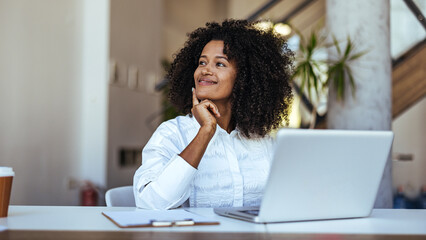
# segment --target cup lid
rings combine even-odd
[[[8,167],[0,166],[0,177],[9,176],[14,176],[15,174],[12,167]]]

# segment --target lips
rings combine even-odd
[[[212,85],[217,84],[217,82],[213,80],[205,78],[202,78],[198,80],[199,85],[204,86]]]

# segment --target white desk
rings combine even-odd
[[[6,226],[11,230],[42,230],[83,231],[189,231],[210,232],[214,231],[229,232],[264,232],[265,228],[263,224],[254,224],[247,222],[221,217],[213,213],[213,209],[194,209],[196,213],[210,218],[219,221],[221,225],[213,225],[186,227],[156,228],[120,228],[111,221],[101,214],[104,211],[127,211],[135,210],[135,208],[121,207],[85,207],[63,206],[10,206],[9,210],[9,214],[7,218],[0,218],[0,225]]]
[[[136,208],[110,207],[83,207],[49,206],[10,206],[9,211],[9,216],[6,218],[0,218],[0,225],[6,226],[11,231],[75,231],[130,232],[198,232],[270,234],[336,234],[343,235],[354,234],[379,235],[383,234],[388,235],[423,235],[419,239],[426,238],[426,210],[407,210],[385,209],[375,209],[369,218],[317,221],[264,224],[256,224],[219,216],[213,213],[213,209],[203,208],[191,208],[190,211],[203,216],[219,221],[221,225],[205,226],[158,228],[134,228],[122,229],[118,227],[100,213],[103,211],[124,211],[133,210]]]

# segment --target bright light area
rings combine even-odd
[[[297,51],[299,50],[300,38],[298,34],[295,34],[287,40],[287,45],[289,49],[293,51]]]
[[[273,23],[270,21],[262,21],[260,22],[256,24],[255,23],[255,27],[261,30],[266,31],[270,30],[273,26]]]
[[[391,12],[390,26],[391,40],[391,54],[392,58],[397,58],[399,57],[416,44],[426,38],[426,32],[425,30],[404,2],[399,0],[390,0]],[[423,1],[416,1],[417,6],[424,11],[426,8],[426,1],[422,0]]]
[[[300,98],[296,93],[292,93],[294,94],[293,102],[291,108],[289,118],[289,123],[288,127],[293,128],[299,128],[301,124],[301,116],[299,107],[300,105]]]
[[[283,36],[287,36],[291,34],[292,30],[290,26],[286,24],[280,23],[279,23],[274,26],[274,31],[279,34]]]

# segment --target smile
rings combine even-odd
[[[217,82],[209,79],[199,79],[198,81],[199,85],[204,86],[212,85],[217,84]]]

